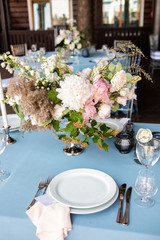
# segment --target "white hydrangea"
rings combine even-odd
[[[67,108],[67,106],[70,110],[74,110],[78,111],[83,108],[85,104],[91,95],[91,85],[88,79],[87,81],[86,79],[76,75],[70,75],[65,78],[64,81],[60,81],[60,88],[57,89],[58,95],[57,97],[62,100],[63,104],[63,106]]]

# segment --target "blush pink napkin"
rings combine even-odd
[[[40,240],[64,240],[64,238],[68,235],[68,231],[72,230],[72,226],[70,216],[70,208],[59,203],[54,203],[48,206],[44,206],[42,203],[38,202],[36,204],[32,206],[29,210],[26,211],[26,213],[34,225],[37,227],[36,236],[40,238]]]

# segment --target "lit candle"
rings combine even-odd
[[[5,103],[2,102],[3,98],[4,100],[4,95],[2,85],[1,76],[1,72],[0,75],[0,99],[1,111],[3,120],[3,124],[4,128],[8,128],[8,125],[7,116]]]

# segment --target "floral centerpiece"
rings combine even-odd
[[[58,138],[67,143],[79,144],[83,147],[89,146],[89,139],[91,138],[95,144],[96,142],[99,148],[108,151],[108,146],[105,139],[115,135],[118,133],[115,129],[111,129],[102,123],[97,123],[96,119],[98,118],[105,119],[110,117],[111,111],[117,111],[119,104],[126,105],[127,99],[132,99],[136,98],[133,87],[134,83],[142,79],[138,76],[133,76],[123,70],[120,63],[114,64],[111,62],[101,61],[92,69],[87,68],[80,72],[73,74],[73,68],[65,64],[61,63],[59,55],[52,55],[51,57],[47,58],[40,56],[41,66],[43,73],[41,74],[37,71],[34,70],[24,62],[13,56],[8,52],[0,56],[0,59],[3,61],[1,65],[11,72],[16,68],[20,71],[18,73],[14,78],[10,80],[8,89],[6,102],[10,104],[21,119],[22,121],[22,130],[28,131],[31,130],[33,131],[39,129],[54,129],[55,132],[62,132],[62,134],[58,134]],[[62,128],[60,123],[62,119],[66,119],[66,124]]]
[[[80,50],[81,49],[89,44],[89,43],[86,39],[85,34],[77,30],[77,27],[72,27],[68,30],[64,29],[61,29],[59,34],[56,38],[56,48],[60,49],[63,48],[68,50],[69,51],[74,51],[76,49]]]

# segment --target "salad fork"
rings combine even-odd
[[[36,193],[32,201],[28,207],[27,210],[31,208],[34,204],[36,200],[35,199],[37,196],[40,190],[44,188],[45,186],[46,181],[44,180],[46,179],[42,178],[39,183],[37,192]]]
[[[48,187],[48,186],[53,178],[54,176],[53,175],[49,175],[45,184],[45,188],[43,192],[43,196],[45,194]]]

